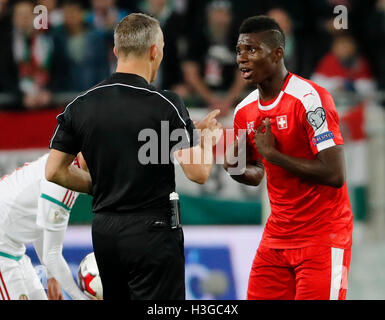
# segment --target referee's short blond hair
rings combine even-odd
[[[124,56],[132,55],[139,56],[143,55],[151,46],[158,43],[161,31],[159,21],[148,15],[140,13],[132,13],[121,20],[114,30],[114,45],[119,55]]]

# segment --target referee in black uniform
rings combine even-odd
[[[183,230],[179,228],[171,228],[169,195],[175,191],[175,180],[174,165],[171,160],[175,156],[188,178],[198,183],[204,183],[209,176],[213,162],[212,147],[222,135],[221,125],[214,119],[220,111],[212,111],[196,127],[203,130],[201,136],[195,132],[195,127],[181,98],[173,92],[158,90],[149,84],[154,80],[163,56],[163,35],[157,20],[144,14],[131,14],[123,19],[116,28],[114,52],[118,59],[117,70],[110,78],[75,98],[57,118],[58,123],[50,144],[51,151],[46,165],[46,176],[48,180],[76,191],[93,194],[92,210],[95,214],[92,224],[93,246],[102,282],[104,299],[151,300],[185,299]],[[70,165],[78,152],[82,153],[90,171],[83,171]]]

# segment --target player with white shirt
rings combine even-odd
[[[78,196],[77,192],[72,191],[50,182],[45,179],[45,168],[48,155],[47,153],[35,161],[26,164],[9,175],[0,178],[0,300],[9,300],[28,299],[33,300],[62,299],[62,294],[58,282],[65,291],[72,299],[79,300],[89,299],[81,291],[74,280],[69,267],[62,254],[63,242],[68,223],[70,211]],[[48,288],[48,297],[31,263],[30,259],[26,254],[26,244],[33,244],[40,261],[47,268]],[[76,157],[73,166],[81,167]]]

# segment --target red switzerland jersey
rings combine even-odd
[[[259,155],[254,140],[254,130],[260,126],[263,120],[267,117],[271,119],[271,129],[276,141],[276,147],[280,152],[293,157],[308,159],[315,159],[318,152],[333,146],[343,144],[336,107],[331,96],[325,89],[310,81],[293,74],[289,73],[279,95],[271,101],[267,102],[260,101],[258,89],[250,93],[236,108],[234,114],[234,130],[237,137],[239,129],[247,129],[247,143],[253,150],[253,155],[255,159],[261,158],[264,165],[267,179],[267,187],[270,201],[271,213],[267,222],[261,242],[261,246],[283,249],[322,245],[346,249],[351,247],[353,218],[346,183],[343,187],[338,189],[299,178],[283,168],[269,163]]]

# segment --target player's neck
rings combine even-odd
[[[274,99],[280,92],[285,82],[288,72],[284,66],[281,69],[271,77],[267,79],[261,83],[257,85],[259,92],[260,99],[263,101],[268,101]]]

